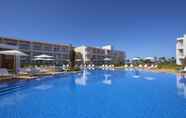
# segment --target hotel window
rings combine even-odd
[[[16,40],[6,39],[5,42],[6,44],[16,46],[17,45],[17,41]]]
[[[29,50],[30,49],[30,45],[28,44],[20,44],[19,47],[21,49]]]
[[[91,50],[88,48],[86,48],[85,51],[89,52]]]
[[[44,49],[44,51],[50,51],[50,48],[47,46],[45,46]]]
[[[96,49],[93,49],[93,53],[96,53]]]
[[[0,43],[3,43],[3,39],[1,37],[0,39]]]
[[[67,54],[63,54],[63,58],[68,58],[69,55]]]
[[[33,49],[36,50],[41,50],[41,46],[42,48],[41,44],[37,43],[36,43],[34,44],[33,45]]]
[[[94,54],[92,58],[95,59],[96,58],[96,54],[95,56]]]
[[[54,47],[54,51],[60,51],[60,48],[58,47]]]
[[[65,52],[65,48],[63,47],[61,47],[61,51],[64,52]]]
[[[33,56],[37,56],[42,54],[43,53],[35,52],[34,51]]]

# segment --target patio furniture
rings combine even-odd
[[[11,74],[9,74],[8,70],[4,68],[0,68],[0,79],[12,79],[13,77],[13,75]]]
[[[8,50],[4,51],[0,51],[0,54],[5,55],[15,56],[14,57],[14,63],[15,75],[17,72],[16,73],[17,68],[16,61],[16,57],[24,56],[28,56],[28,55],[20,51],[16,50]]]

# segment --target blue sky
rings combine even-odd
[[[99,46],[107,44],[112,44],[117,49],[123,50],[127,52],[128,57],[133,57],[138,56],[142,57],[149,56],[175,56],[175,47],[176,37],[182,36],[186,31],[186,0],[1,0],[0,9],[0,36],[15,37],[23,39],[31,40],[46,41],[54,43],[69,43],[78,46],[82,44],[94,46]]]

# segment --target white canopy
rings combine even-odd
[[[6,55],[17,56],[28,56],[28,55],[20,51],[16,50],[7,50],[5,51],[0,51],[0,54]]]
[[[111,61],[111,58],[104,58],[104,61]]]
[[[154,57],[147,57],[143,59],[153,61],[155,60]]]
[[[16,57],[19,56],[28,56],[28,55],[20,51],[16,50],[8,50],[4,51],[0,51],[0,54],[7,55],[14,56],[15,60],[14,58],[14,66],[16,71],[14,72],[17,73],[16,70],[17,72],[17,68],[19,68],[18,64],[15,62],[17,61]]]
[[[141,59],[137,57],[136,57],[131,59],[134,61],[137,61]]]
[[[39,61],[51,61],[55,59],[53,59],[41,58],[36,58],[32,60]]]
[[[52,58],[54,56],[45,55],[47,54],[41,54],[43,55],[33,56],[36,58]]]

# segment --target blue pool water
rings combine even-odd
[[[136,72],[120,70],[100,70],[86,71],[75,74],[60,75],[53,77],[43,78],[35,80],[27,81],[20,81],[8,83],[4,83],[0,84],[0,118],[186,118],[186,80],[173,74],[158,73],[146,72]]]

